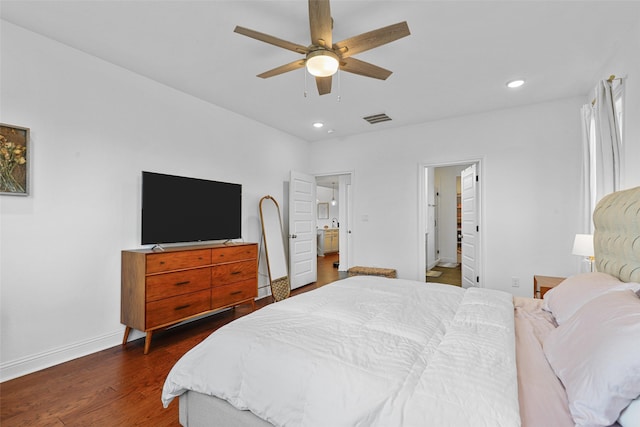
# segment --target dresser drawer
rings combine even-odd
[[[156,301],[146,303],[146,328],[148,329],[181,320],[194,315],[207,311],[211,309],[211,294],[209,289],[205,290],[177,296]]]
[[[211,249],[201,249],[199,250],[188,250],[180,252],[174,252],[170,251],[162,253],[156,253],[147,255],[146,260],[146,274],[203,266],[211,264]]]
[[[215,287],[211,288],[212,308],[218,308],[231,305],[235,302],[257,297],[257,283],[255,279],[250,279],[239,282],[233,284]]]
[[[221,263],[237,261],[257,258],[257,245],[248,245],[244,246],[232,246],[224,248],[217,248],[213,250],[212,257],[212,263],[216,264]]]
[[[226,264],[216,265],[212,267],[212,286],[215,287],[254,278],[256,278],[256,260],[251,260],[247,261],[243,261]]]
[[[211,269],[207,267],[195,269],[147,276],[146,281],[146,300],[147,302],[210,288],[211,280]]]

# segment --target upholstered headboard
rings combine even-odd
[[[640,186],[632,189],[615,192],[604,197],[598,204],[594,212],[593,217],[595,227],[594,242],[596,269],[616,277],[626,282],[640,282]]]

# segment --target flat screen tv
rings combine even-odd
[[[242,186],[237,184],[142,171],[142,221],[141,244],[155,244],[223,240],[227,240],[241,238],[241,206]]]

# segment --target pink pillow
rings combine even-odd
[[[569,403],[569,409],[577,426],[609,426],[617,420],[622,410],[640,395],[640,298],[632,291],[609,292],[592,300],[579,309],[569,320],[548,334],[543,344],[544,352],[557,377],[561,380],[566,390]]]
[[[586,303],[603,294],[612,291],[631,289],[636,291],[640,288],[640,284],[636,283],[625,283],[614,277],[605,273],[597,272],[579,274],[568,278],[544,294],[544,309],[552,313],[558,325],[560,325],[567,321],[576,311]]]

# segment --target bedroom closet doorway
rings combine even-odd
[[[352,172],[325,175],[316,175],[317,195],[317,244],[318,266],[326,261],[327,257],[335,258],[333,264],[336,274],[336,279],[343,276],[351,265],[352,254],[351,233],[352,216],[350,207],[352,198]]]
[[[482,281],[480,255],[481,240],[480,216],[481,196],[479,175],[480,171],[480,160],[473,160],[444,164],[420,165],[419,222],[419,277],[424,277],[425,281],[451,284],[466,288],[474,286],[482,287]]]

